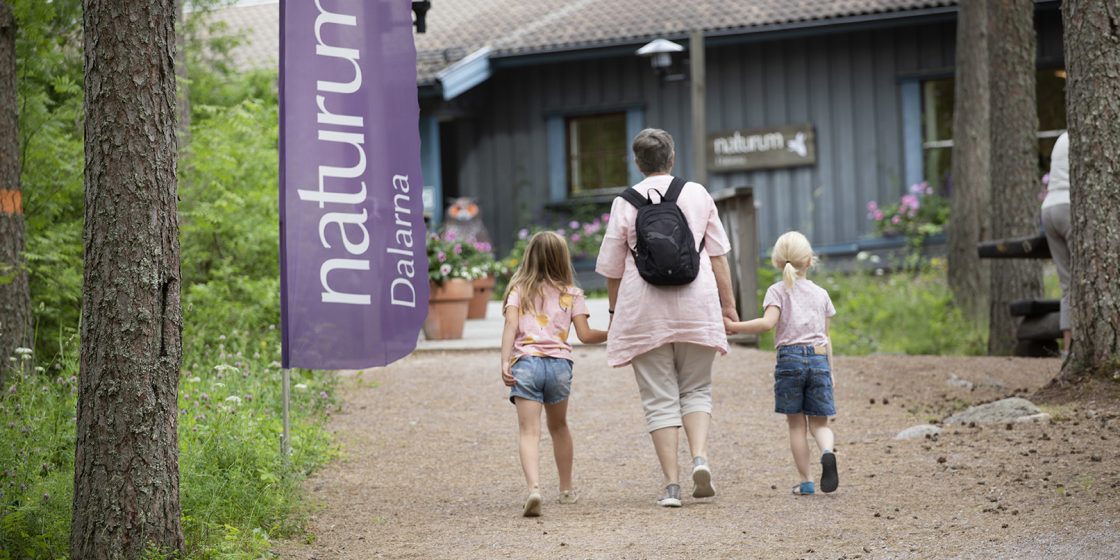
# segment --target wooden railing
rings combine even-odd
[[[732,251],[728,256],[739,316],[741,320],[758,318],[758,282],[757,271],[759,264],[759,250],[757,222],[757,210],[751,187],[742,186],[722,190],[712,193],[721,220],[731,242]],[[736,335],[728,338],[737,343],[757,345],[758,337],[754,335]]]

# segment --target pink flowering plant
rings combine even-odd
[[[490,274],[493,267],[493,258],[489,244],[461,240],[453,231],[440,234],[431,234],[427,241],[427,254],[429,262],[429,279],[438,285],[452,279],[463,279],[469,281],[482,278]]]
[[[877,233],[886,236],[905,236],[912,242],[919,245],[926,238],[943,232],[949,217],[949,205],[946,199],[934,193],[933,189],[925,181],[910,187],[897,203],[881,207],[876,200],[867,203],[868,219],[874,221]]]
[[[609,214],[603,214],[586,221],[572,220],[557,225],[551,228],[523,228],[518,233],[518,241],[507,260],[514,259],[507,264],[515,267],[520,258],[530,237],[539,231],[550,230],[555,232],[567,241],[569,250],[573,258],[587,258],[596,256],[601,245],[606,229]]]

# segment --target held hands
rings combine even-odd
[[[728,335],[736,334],[736,323],[737,322],[726,316],[723,319],[725,330]]]

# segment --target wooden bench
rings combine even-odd
[[[1050,357],[1058,355],[1060,349],[1058,341],[1062,336],[1060,328],[1060,300],[1050,299],[1030,299],[1013,301],[1009,306],[1011,316],[1023,318],[1016,331],[1017,344],[1013,355],[1028,357]],[[1042,234],[979,243],[977,247],[980,258],[991,259],[1050,259],[1051,255],[1046,237]]]

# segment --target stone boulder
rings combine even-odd
[[[925,438],[928,435],[932,436],[941,433],[941,428],[937,426],[929,424],[922,424],[920,425],[916,425],[899,432],[895,437],[896,440],[904,440]]]
[[[972,407],[951,416],[945,420],[945,424],[968,424],[974,422],[978,424],[988,424],[1012,422],[1024,417],[1036,417],[1043,412],[1028,400],[1018,397],[1014,397]]]

